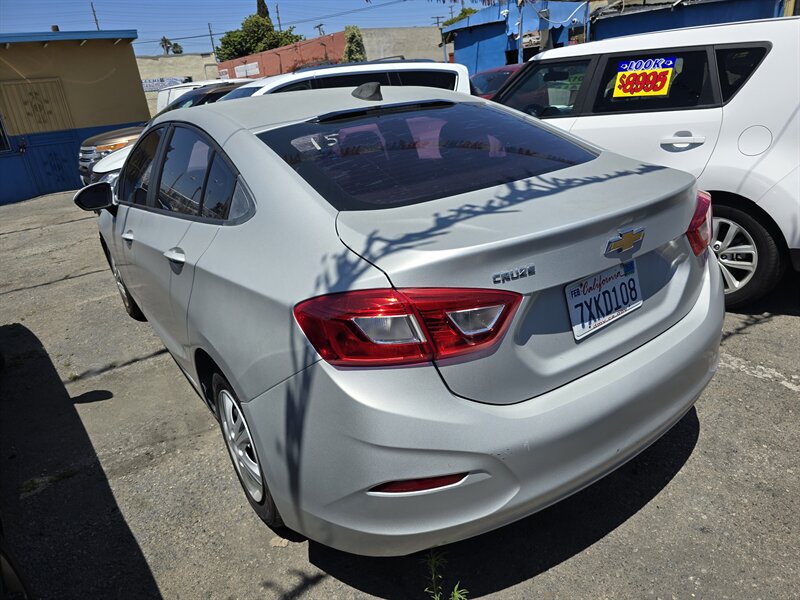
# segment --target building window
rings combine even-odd
[[[8,137],[2,115],[0,115],[0,152],[7,152],[11,150],[11,146],[9,137]]]

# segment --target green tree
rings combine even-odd
[[[217,58],[222,62],[294,43],[303,39],[301,35],[293,34],[294,28],[292,27],[284,31],[275,31],[270,18],[257,15],[251,15],[244,20],[240,29],[225,33],[220,39],[220,44],[216,49]]]
[[[164,56],[168,55],[170,49],[171,49],[173,45],[171,41],[165,36],[163,36],[158,44],[162,47]]]
[[[442,23],[442,27],[446,27],[469,16],[479,11],[472,8],[466,7],[462,7],[461,11],[458,14]]]
[[[362,35],[358,26],[345,26],[345,46],[343,56],[343,62],[347,63],[352,62],[361,62],[367,59]]]
[[[171,50],[174,55],[178,55],[183,54],[183,50],[182,46],[178,43],[172,43],[171,48]]]
[[[257,9],[256,14],[261,17],[270,18],[268,9],[265,0],[257,0]]]

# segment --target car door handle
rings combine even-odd
[[[665,137],[660,140],[661,145],[670,145],[693,144],[699,145],[705,142],[705,136],[674,136],[672,137]]]
[[[173,263],[181,264],[185,263],[185,255],[182,249],[178,247],[173,247],[163,253],[163,256]]]
[[[128,230],[121,235],[122,239],[130,243],[134,240],[134,236],[132,230]]]

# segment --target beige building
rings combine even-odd
[[[368,61],[393,56],[403,56],[407,59],[428,59],[438,61],[444,61],[443,49],[439,45],[441,41],[440,30],[436,27],[398,27],[394,28],[360,28]]]
[[[194,53],[190,54],[146,56],[137,56],[136,61],[150,112],[153,116],[156,111],[156,101],[159,89],[184,82],[205,80],[218,78],[218,72],[216,59],[214,53]]]
[[[0,204],[17,201],[37,195],[79,187],[78,152],[81,141],[102,131],[145,122],[149,115],[131,43],[137,37],[134,30],[118,31],[86,31],[22,33],[0,33]]]

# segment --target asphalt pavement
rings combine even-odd
[[[250,509],[234,475],[217,424],[146,323],[137,323],[126,316],[101,250],[94,215],[76,209],[67,193],[0,207],[0,351],[6,360],[0,376],[0,510],[8,546],[37,595],[43,598],[428,598],[425,554],[396,558],[364,558],[335,551],[297,536],[281,537],[263,525]],[[692,411],[657,443],[611,475],[559,504],[502,529],[440,549],[442,586],[447,593],[459,581],[471,598],[526,599],[641,598],[800,599],[800,460],[800,276],[792,271],[770,297],[745,311],[726,315],[719,371]]]

